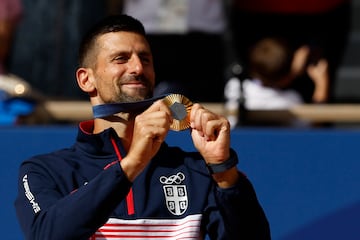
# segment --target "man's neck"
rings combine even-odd
[[[113,128],[116,132],[119,138],[121,138],[124,147],[126,151],[129,149],[132,139],[133,130],[134,124],[134,117],[130,115],[132,114],[126,113],[120,113],[115,116],[112,116],[104,118],[96,118],[94,121],[94,128],[93,132],[94,134],[99,133],[109,128]]]

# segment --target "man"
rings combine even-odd
[[[77,71],[76,76],[80,88],[89,94],[91,103],[94,107],[95,120],[80,123],[78,136],[75,144],[71,148],[34,157],[21,164],[19,179],[19,194],[15,203],[20,224],[27,239],[175,239],[179,238],[198,239],[208,234],[212,239],[270,239],[268,222],[249,181],[236,168],[237,158],[236,153],[230,149],[230,126],[226,119],[211,112],[198,104],[193,105],[189,114],[189,119],[192,139],[199,152],[188,153],[177,147],[169,147],[164,140],[173,122],[177,121],[164,100],[151,100],[155,79],[151,51],[142,25],[138,20],[126,15],[107,17],[93,28],[85,37],[80,49],[80,67]],[[108,116],[98,112],[99,106],[123,108],[121,112]],[[140,111],[138,106],[148,102],[150,106]]]

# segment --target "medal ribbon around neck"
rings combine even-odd
[[[134,102],[118,103],[105,104],[97,105],[92,107],[94,118],[100,118],[110,116],[117,113],[122,112],[130,112],[143,111],[156,101],[156,100],[163,99],[166,105],[170,108],[173,118],[173,122],[170,127],[171,130],[178,131],[184,130],[190,127],[189,115],[193,104],[189,99],[184,96],[180,94],[168,94],[164,95],[161,95],[141,101]]]

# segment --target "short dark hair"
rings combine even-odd
[[[132,32],[137,33],[146,37],[146,33],[143,25],[140,21],[133,17],[128,15],[122,14],[117,15],[111,15],[104,18],[98,22],[92,27],[90,28],[84,36],[80,44],[78,56],[78,62],[80,66],[89,66],[88,56],[89,58],[89,53],[92,49],[98,36],[111,32],[117,32],[121,31]]]
[[[249,66],[250,72],[251,77],[260,78],[263,82],[268,83],[274,83],[281,79],[290,73],[292,60],[294,54],[294,50],[286,40],[282,38],[278,37],[270,37],[259,40],[253,47],[250,52],[249,60],[250,62]]]

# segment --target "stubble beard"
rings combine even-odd
[[[110,102],[114,103],[133,102],[135,102],[140,101],[153,97],[153,91],[154,89],[152,85],[148,79],[143,76],[133,77],[135,76],[132,76],[128,77],[124,77],[118,80],[117,82],[115,91],[118,92],[114,95],[114,99]],[[122,90],[122,85],[125,83],[130,81],[134,79],[134,78],[137,80],[142,82],[145,86],[145,87],[146,88],[137,90],[137,94],[131,94],[131,95],[123,91]]]

